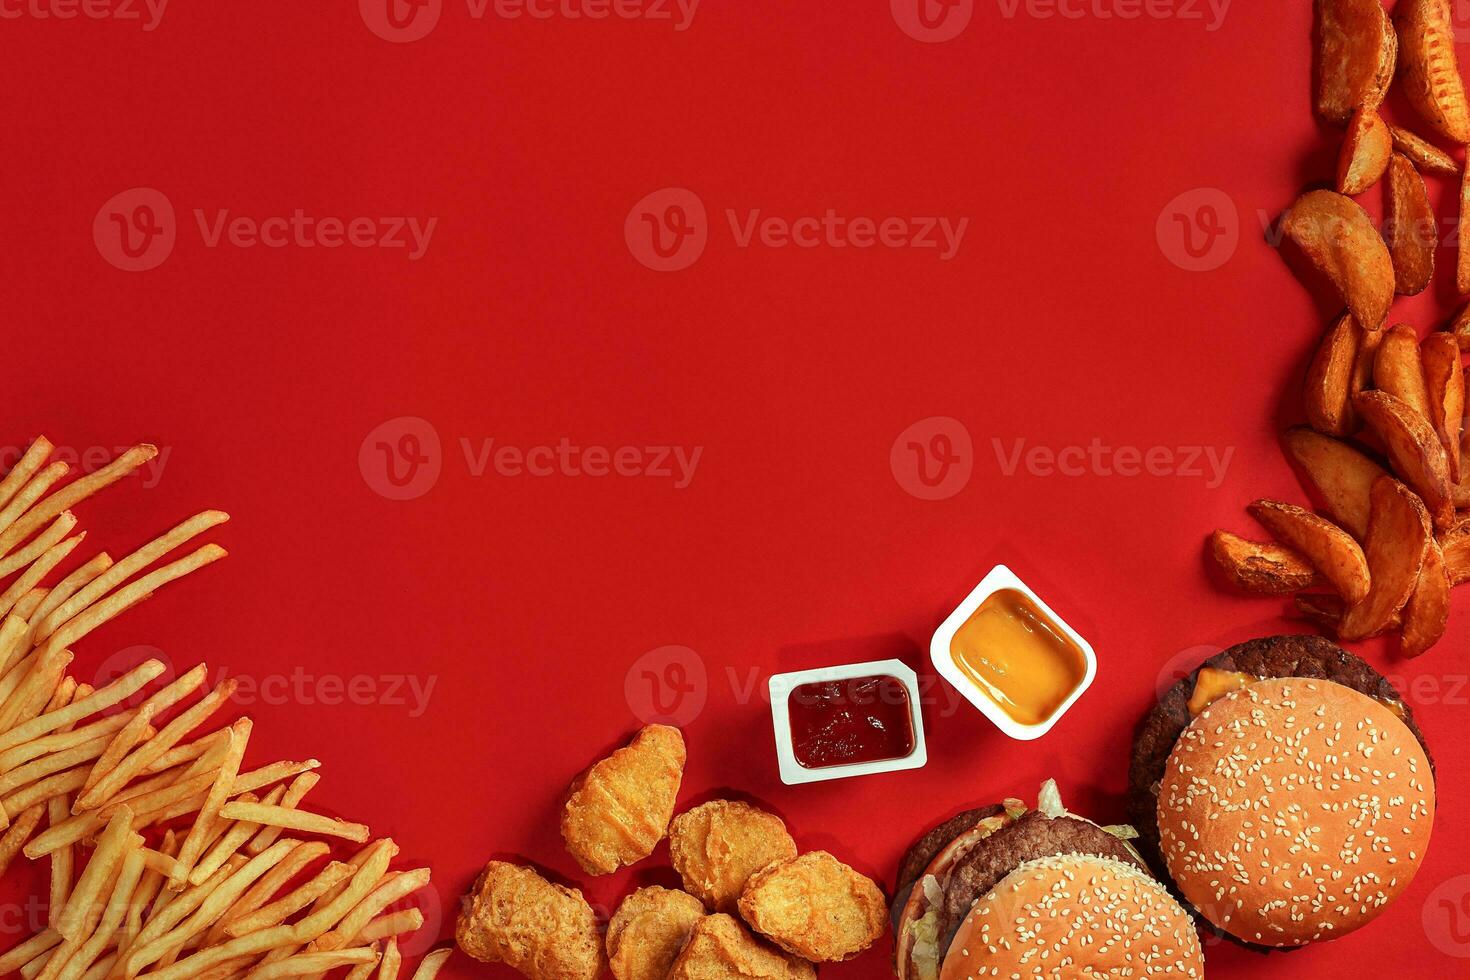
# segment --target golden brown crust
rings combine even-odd
[[[788,955],[759,941],[734,917],[724,914],[713,914],[701,919],[694,927],[684,948],[677,957],[667,980],[816,980],[816,971],[812,964]]]
[[[739,902],[740,913],[757,931],[788,951],[815,963],[850,959],[867,949],[883,935],[887,925],[885,898],[875,883],[826,852],[815,851],[771,866],[753,876]]]
[[[579,891],[547,882],[535,870],[499,861],[490,861],[477,879],[455,927],[456,944],[468,955],[483,962],[502,962],[533,980],[596,980],[605,964],[595,913]]]
[[[750,876],[775,862],[793,858],[798,854],[796,845],[781,819],[773,814],[744,802],[715,800],[691,809],[675,818],[669,829],[671,860],[686,889],[715,911],[733,912]]]
[[[624,899],[609,923],[606,944],[611,972],[619,980],[664,980],[693,927],[706,913],[700,900],[682,891],[655,886],[638,889]]]
[[[1448,0],[1401,0],[1395,9],[1394,23],[1398,33],[1400,49],[1399,65],[1401,86],[1408,100],[1431,127],[1444,137],[1461,144],[1470,143],[1470,110],[1455,51],[1455,31]]]
[[[686,755],[683,737],[677,728],[654,724],[639,731],[628,746],[619,749],[584,772],[570,787],[561,820],[561,831],[568,851],[588,874],[603,875],[647,857],[663,837],[671,817],[681,781]]]

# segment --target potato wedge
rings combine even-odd
[[[1426,382],[1424,376],[1417,335],[1411,327],[1401,323],[1386,331],[1376,353],[1373,374],[1373,383],[1376,388],[1393,396],[1408,405],[1412,410],[1428,420],[1431,416]]]
[[[1305,619],[1336,635],[1340,627],[1342,618],[1348,607],[1344,600],[1338,594],[1324,593],[1299,593],[1294,598],[1294,604],[1298,613]],[[1388,624],[1387,630],[1398,630],[1401,626],[1401,616],[1396,612]]]
[[[1280,541],[1303,555],[1346,601],[1353,604],[1362,601],[1369,592],[1369,571],[1363,550],[1350,534],[1329,521],[1299,506],[1268,499],[1260,499],[1249,506],[1248,511]]]
[[[1460,480],[1452,487],[1452,495],[1455,507],[1460,508],[1470,508],[1470,465],[1466,465],[1466,460],[1470,458],[1470,427],[1462,431],[1460,443],[1461,467]]]
[[[1465,409],[1465,383],[1460,351],[1457,341],[1450,335],[1442,332],[1428,335],[1421,344],[1421,354],[1429,408],[1429,419],[1438,434],[1447,455],[1451,482],[1457,484],[1461,475],[1461,432]]]
[[[1395,292],[1395,276],[1387,246],[1365,210],[1350,198],[1326,189],[1303,194],[1292,206],[1282,222],[1283,234],[1300,248],[1314,266],[1332,281],[1358,323],[1367,330],[1378,329],[1385,320]]]
[[[1428,651],[1444,636],[1447,628],[1451,595],[1451,585],[1444,556],[1439,544],[1431,537],[1428,542],[1423,563],[1415,590],[1405,606],[1403,616],[1401,652],[1407,657],[1417,657]]]
[[[1355,196],[1364,193],[1382,178],[1388,167],[1393,151],[1392,136],[1387,125],[1375,109],[1363,106],[1354,111],[1340,149],[1337,173],[1337,189],[1340,194]]]
[[[1430,202],[1425,182],[1408,157],[1395,152],[1389,165],[1387,188],[1387,211],[1384,229],[1395,273],[1396,291],[1402,295],[1416,295],[1426,289],[1433,277],[1438,239],[1437,221]]]
[[[1361,331],[1351,316],[1344,314],[1327,332],[1309,369],[1304,394],[1304,405],[1309,424],[1318,431],[1330,435],[1349,436],[1357,428],[1357,418],[1351,402],[1353,373],[1356,365]]]
[[[1319,575],[1306,557],[1290,548],[1276,543],[1251,541],[1227,531],[1217,529],[1210,537],[1210,554],[1232,584],[1246,592],[1259,595],[1285,595],[1308,588],[1318,581]]]
[[[1390,125],[1390,131],[1395,149],[1411,161],[1420,173],[1432,173],[1442,175],[1458,175],[1461,171],[1461,167],[1455,159],[1443,150],[1409,130]]]
[[[1377,352],[1385,332],[1381,329],[1371,330],[1361,330],[1360,324],[1359,349],[1350,384],[1350,394],[1354,397],[1360,392],[1371,389],[1373,385],[1373,373]],[[1355,425],[1361,421],[1355,419]]]
[[[1462,351],[1470,351],[1470,305],[1466,305],[1446,328],[1446,331],[1455,337]]]
[[[1379,0],[1317,0],[1314,4],[1314,106],[1319,116],[1336,125],[1346,125],[1354,109],[1364,105],[1376,109],[1382,102],[1394,75],[1398,40],[1392,25]]]
[[[1370,570],[1371,588],[1364,600],[1348,608],[1340,623],[1339,638],[1346,640],[1361,640],[1387,630],[1395,614],[1403,608],[1416,588],[1432,532],[1429,515],[1422,501],[1405,485],[1389,476],[1375,481],[1371,493],[1372,507],[1365,553]]]
[[[1363,420],[1383,439],[1393,470],[1421,497],[1437,528],[1448,528],[1455,518],[1447,455],[1436,434],[1426,419],[1401,400],[1384,391],[1369,391],[1356,396],[1355,405]],[[1370,517],[1369,537],[1372,533]]]
[[[1459,70],[1455,47],[1455,30],[1449,0],[1399,0],[1395,8],[1394,22],[1399,42],[1398,62],[1400,85],[1408,101],[1430,127],[1445,138],[1460,144],[1470,143],[1470,107]]]
[[[1441,535],[1439,542],[1452,586],[1457,586],[1470,581],[1470,522],[1462,518],[1456,525]]]
[[[1458,291],[1461,295],[1470,294],[1470,238],[1464,234],[1463,229],[1470,215],[1470,168],[1462,177],[1460,191],[1460,213],[1459,218],[1462,226],[1457,256],[1457,274],[1456,283]]]
[[[1326,511],[1335,521],[1354,535],[1360,542],[1366,539],[1370,512],[1370,493],[1374,482],[1387,473],[1382,467],[1351,445],[1320,434],[1306,427],[1294,427],[1282,437],[1287,454],[1303,472],[1310,487],[1323,500]]]

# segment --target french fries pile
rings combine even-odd
[[[396,977],[402,964],[396,938],[423,925],[418,909],[389,909],[429,883],[429,869],[389,870],[398,847],[388,838],[372,842],[345,861],[333,861],[328,843],[282,836],[291,831],[367,844],[369,828],[302,810],[303,799],[319,779],[316,760],[278,762],[246,771],[242,766],[253,725],[247,717],[206,734],[197,733],[234,693],[233,679],[206,691],[207,667],[200,665],[149,693],[167,667],[151,659],[96,690],[68,675],[74,643],[164,586],[226,555],[212,542],[159,566],[168,555],[229,518],[218,510],[198,514],[118,561],[101,552],[49,587],[43,584],[85,539],[70,508],[154,458],[154,446],[135,446],[106,467],[61,486],[69,465],[48,462],[55,446],[39,438],[0,483],[0,586],[0,689],[0,874],[20,854],[50,861],[48,927],[0,957],[0,976],[18,972],[28,980],[77,980],[319,976],[346,966],[351,977]],[[450,953],[445,948],[426,955],[414,978],[432,978]]]
[[[1335,286],[1348,311],[1329,328],[1308,371],[1304,400],[1308,424],[1285,434],[1285,450],[1321,502],[1323,515],[1280,501],[1258,500],[1249,510],[1277,540],[1258,543],[1219,529],[1210,538],[1211,553],[1229,580],[1249,593],[1292,595],[1300,614],[1347,642],[1396,630],[1406,656],[1419,656],[1439,641],[1447,629],[1451,589],[1470,580],[1470,436],[1464,423],[1466,400],[1462,351],[1470,348],[1470,306],[1447,328],[1420,339],[1411,325],[1386,326],[1395,295],[1417,295],[1432,283],[1440,232],[1422,174],[1460,176],[1461,223],[1470,218],[1470,173],[1454,157],[1418,134],[1386,123],[1378,111],[1396,77],[1407,102],[1433,134],[1454,144],[1470,144],[1470,105],[1457,61],[1449,0],[1398,0],[1392,21],[1378,0],[1315,0],[1315,110],[1324,121],[1345,127],[1334,190],[1308,190],[1282,219],[1283,237]],[[1386,214],[1382,234],[1354,197],[1383,181]],[[1456,281],[1460,295],[1470,294],[1470,237],[1461,236]]]

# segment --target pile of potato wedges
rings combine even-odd
[[[1339,293],[1347,312],[1329,326],[1307,373],[1303,409],[1308,423],[1286,432],[1285,451],[1319,504],[1315,510],[1276,500],[1257,500],[1248,510],[1274,540],[1257,542],[1222,529],[1211,534],[1210,554],[1233,586],[1257,595],[1292,595],[1299,614],[1345,642],[1396,631],[1404,656],[1419,656],[1437,643],[1446,631],[1453,587],[1470,580],[1470,429],[1465,424],[1466,396],[1462,351],[1470,349],[1470,306],[1447,326],[1423,336],[1407,323],[1388,324],[1395,297],[1419,294],[1432,284],[1441,230],[1424,177],[1460,179],[1460,222],[1470,215],[1470,173],[1435,139],[1458,147],[1470,143],[1470,105],[1458,64],[1450,0],[1396,0],[1392,19],[1379,0],[1314,0],[1314,108],[1324,122],[1344,129],[1333,189],[1309,189],[1282,216],[1282,242],[1293,245]],[[1389,124],[1379,112],[1394,83],[1417,118],[1410,127]],[[1461,296],[1470,295],[1470,236],[1460,241],[1455,283]],[[1382,187],[1384,219],[1381,230],[1354,197]]]

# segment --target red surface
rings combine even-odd
[[[1235,3],[1215,31],[1193,18],[1098,16],[1138,5],[1069,5],[1083,17],[1041,16],[1050,6],[976,3],[969,27],[946,44],[911,40],[883,4],[703,3],[688,30],[649,20],[473,17],[455,0],[423,40],[391,44],[369,31],[354,4],[171,4],[154,31],[134,21],[42,18],[5,0],[4,115],[5,443],[43,433],[71,448],[155,440],[170,452],[156,487],[137,479],[80,509],[94,545],[125,549],[205,505],[229,509],[229,560],[162,594],[80,645],[82,674],[135,644],[256,678],[408,675],[435,688],[422,715],[384,695],[336,705],[331,688],[255,700],[255,759],[314,754],[326,763],[316,803],[364,820],[434,867],[448,931],[454,899],[489,855],[517,854],[581,881],[556,832],[555,800],[572,775],[634,730],[647,652],[673,644],[698,652],[706,704],[685,727],[691,753],[682,801],[733,788],[779,810],[804,848],[825,848],[886,882],[913,835],[967,803],[1027,794],[1052,775],[1080,810],[1119,820],[1130,734],[1163,672],[1236,640],[1289,628],[1280,603],[1227,597],[1207,577],[1200,542],[1212,526],[1251,529],[1241,506],[1258,495],[1302,496],[1275,443],[1332,302],[1303,288],[1261,235],[1262,222],[1331,171],[1336,141],[1308,113],[1309,5]],[[1097,647],[1102,669],[1093,689],[1042,742],[1012,744],[941,684],[926,709],[931,762],[921,771],[791,789],[779,783],[762,689],[770,672],[897,655],[921,664],[931,630],[997,561],[1009,564]],[[1440,762],[1441,832],[1413,889],[1372,932],[1278,960],[1212,946],[1211,977],[1454,974],[1470,962],[1448,925],[1467,926],[1470,873],[1457,825],[1470,802],[1468,617],[1459,610],[1445,643],[1414,664],[1371,644],[1369,659],[1407,684]],[[429,249],[207,247],[193,215],[291,216],[437,217]],[[969,218],[960,249],[738,246],[725,209],[792,218],[837,215]],[[473,474],[460,443],[702,448],[694,479]],[[623,237],[634,202],[667,187],[690,189],[708,210],[707,249],[689,269],[658,273],[639,263]],[[178,214],[175,250],[151,272],[122,272],[100,253],[91,230],[105,201],[136,186],[161,191]],[[363,477],[358,452],[374,427],[403,415],[428,419],[442,441],[438,483],[413,500],[387,500]],[[930,416],[955,418],[972,439],[940,501],[912,495],[897,436]],[[1215,272],[1186,271],[1173,214],[1198,214],[1201,187],[1238,209],[1239,248]],[[1154,446],[1153,474],[1126,476],[1078,451],[1063,458],[1080,476],[1009,462],[1017,440],[1032,448],[1122,448],[1124,469]],[[1394,313],[1427,330],[1455,304],[1445,275],[1429,294]],[[601,909],[665,865],[663,849],[635,873],[584,883]],[[1181,472],[1195,452],[1232,453],[1222,482]],[[823,976],[884,976],[886,947]],[[42,871],[18,869],[3,884],[10,902],[42,886]],[[448,976],[508,976],[457,957]],[[1431,194],[1453,215],[1453,188],[1436,179]]]

